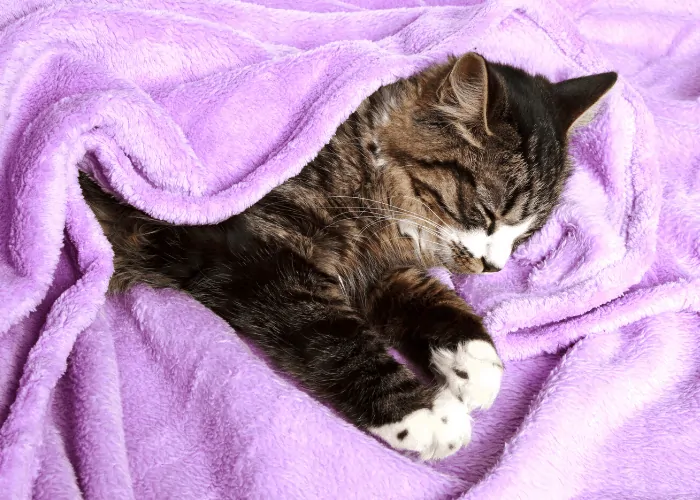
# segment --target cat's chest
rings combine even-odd
[[[382,221],[375,220],[371,222],[357,223],[352,230],[343,233],[344,242],[340,245],[333,245],[337,251],[335,274],[348,292],[364,293],[388,273],[399,267],[410,267],[419,265],[420,259],[411,240],[403,235],[395,224]],[[384,226],[378,226],[383,222]]]

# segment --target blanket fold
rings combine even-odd
[[[8,498],[470,498],[692,498],[700,496],[700,430],[700,320],[700,179],[697,132],[700,127],[696,63],[700,46],[700,7],[627,0],[448,1],[442,0],[351,0],[81,1],[13,0],[0,8],[0,490]],[[614,69],[622,75],[592,123],[572,136],[571,151],[574,173],[562,203],[544,229],[518,250],[503,271],[492,275],[450,277],[456,289],[484,318],[507,365],[502,392],[491,410],[475,414],[474,439],[468,448],[441,462],[427,465],[399,455],[341,420],[259,360],[221,319],[182,293],[138,287],[123,295],[107,296],[113,253],[79,191],[78,170],[90,172],[106,190],[153,216],[183,224],[218,222],[239,212],[294,175],[324,146],[340,123],[374,90],[448,56],[472,51],[556,80]]]

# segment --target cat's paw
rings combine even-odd
[[[430,460],[443,458],[453,454],[469,443],[471,436],[471,419],[467,407],[447,389],[443,389],[438,394],[431,409],[426,408],[417,410],[409,414],[400,421],[368,429],[371,433],[381,438],[395,449],[418,452],[423,460]]]
[[[492,405],[499,391],[503,372],[503,364],[493,346],[488,342],[481,340],[473,340],[460,343],[455,350],[442,348],[434,350],[432,354],[432,362],[436,370],[444,376],[448,387],[455,396],[463,400],[470,411],[479,408],[487,409]]]

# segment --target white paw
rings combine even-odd
[[[436,369],[444,375],[449,388],[455,396],[462,399],[470,411],[477,408],[489,408],[493,403],[499,391],[503,372],[503,365],[494,347],[488,342],[481,340],[474,340],[459,344],[455,350],[445,349],[435,349],[432,354],[432,362]]]
[[[471,420],[467,407],[454,396],[449,390],[443,389],[438,394],[431,409],[420,409],[409,414],[402,421],[368,429],[372,433],[385,441],[395,449],[418,452],[423,460],[439,459],[449,456],[468,444],[471,438]]]

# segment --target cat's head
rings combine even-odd
[[[543,225],[557,203],[570,170],[567,158],[567,137],[571,130],[586,120],[594,106],[616,81],[616,73],[606,73],[568,80],[554,84],[542,76],[534,76],[511,66],[487,62],[478,54],[471,53],[421,73],[394,90],[388,88],[388,102],[401,102],[388,110],[391,126],[383,129],[378,136],[378,156],[390,180],[389,189],[392,202],[415,216],[401,217],[400,232],[414,240],[415,246],[455,272],[479,273],[501,269],[515,248]]]

